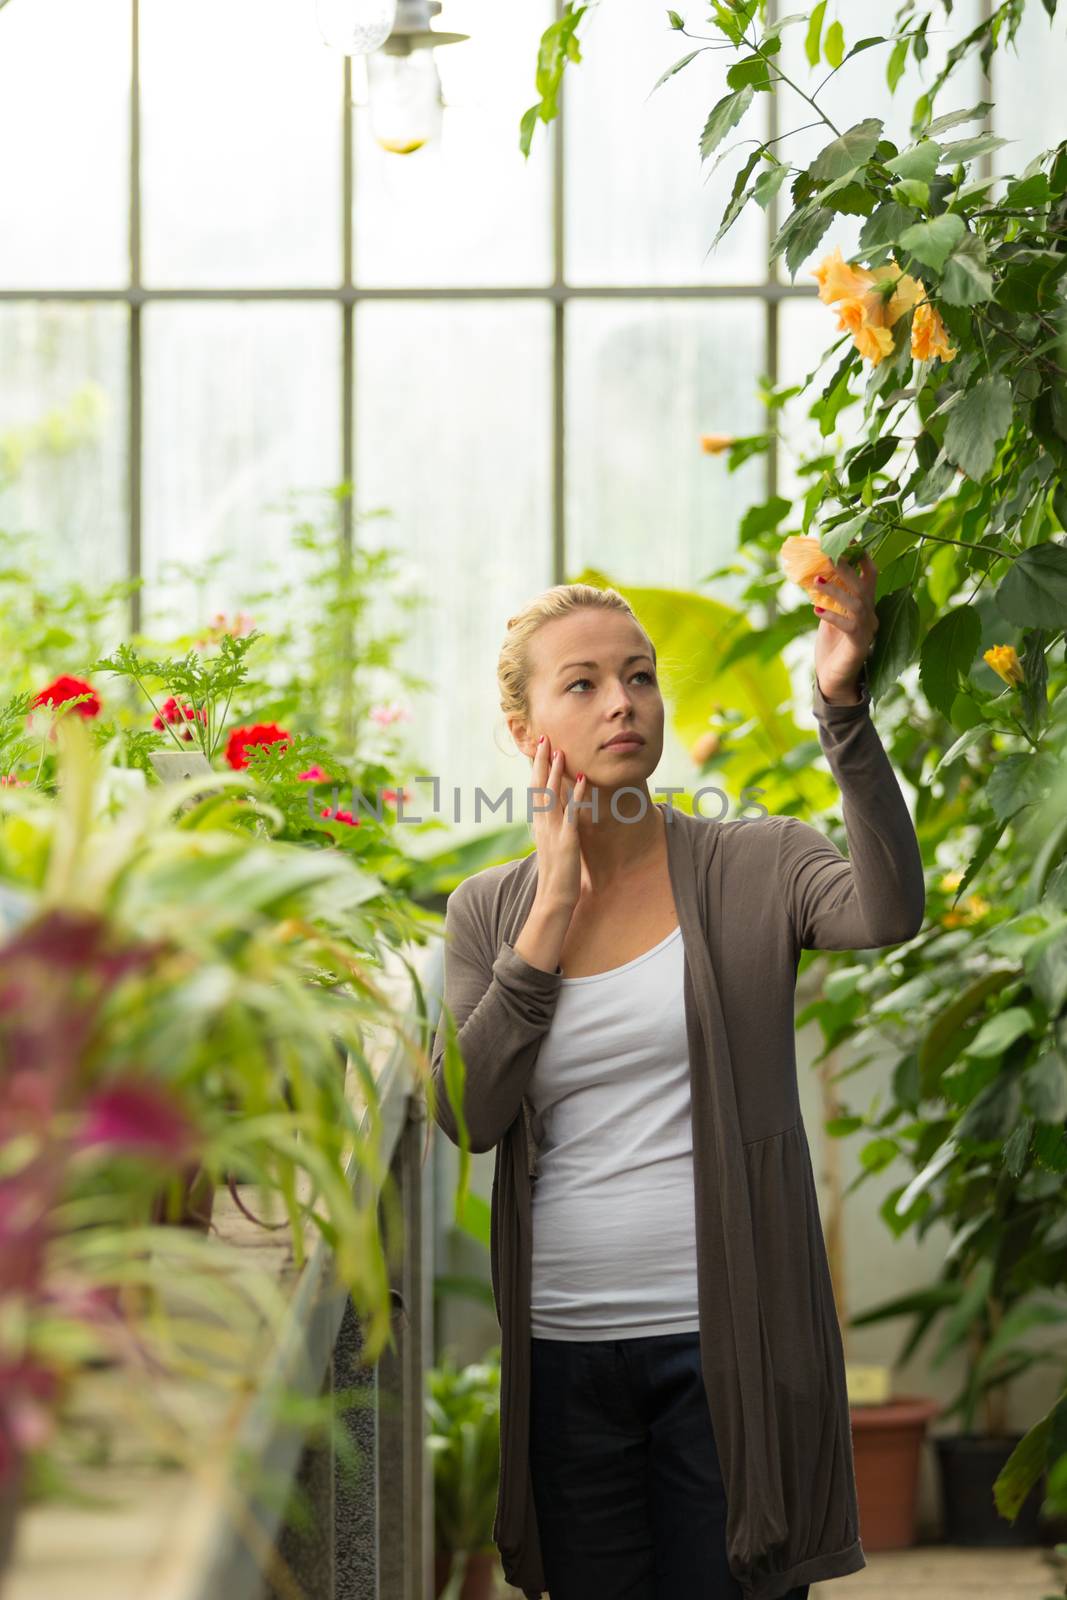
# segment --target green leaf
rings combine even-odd
[[[1049,757],[1044,753],[1015,752],[1000,756],[986,783],[985,795],[991,809],[998,820],[1009,820],[1025,807],[1036,804],[1046,794]],[[1019,955],[1039,937],[1041,930],[1013,935],[1014,924],[1000,924],[993,936],[998,949],[1005,949],[1008,941],[1013,939]]]
[[[910,39],[907,35],[896,41],[887,63],[886,74],[887,84],[893,94],[904,72]]]
[[[764,503],[749,508],[741,521],[738,544],[742,544],[776,528],[791,509],[791,501],[777,494]]]
[[[861,39],[849,49],[843,60],[845,62],[873,47],[887,42],[885,36],[868,36]]]
[[[930,185],[919,179],[900,179],[893,187],[892,193],[897,203],[918,209],[924,209],[929,205],[930,195]]]
[[[929,701],[948,719],[958,687],[958,676],[967,674],[978,650],[982,634],[981,619],[976,607],[961,605],[953,608],[932,627],[923,641],[920,657],[920,680],[923,691]],[[967,740],[966,733],[957,745]]]
[[[1067,549],[1062,545],[1050,541],[1032,546],[1016,558],[995,592],[996,605],[1004,616],[1022,626],[1062,627],[1067,610]]]
[[[878,1172],[888,1166],[899,1155],[899,1148],[895,1140],[883,1136],[869,1141],[862,1147],[859,1153],[862,1166],[869,1172]]]
[[[1043,205],[1051,199],[1052,193],[1048,177],[1044,172],[1038,172],[1009,184],[1004,198],[1008,206],[1027,209]]]
[[[913,179],[920,179],[928,183],[933,179],[937,170],[940,148],[934,141],[924,138],[895,157],[891,158],[884,163],[887,170],[899,177]]]
[[[1067,1117],[1067,1061],[1058,1049],[1050,1049],[1024,1071],[1021,1077],[1021,1085],[1026,1106],[1039,1120],[1053,1124],[1062,1124]]]
[[[868,256],[879,248],[895,242],[903,231],[916,221],[916,211],[891,199],[881,203],[869,217],[859,236],[860,252]]]
[[[823,192],[823,197],[830,208],[837,214],[869,216],[874,209],[875,201],[870,191],[859,181],[848,182],[841,180]]]
[[[680,59],[662,73],[653,86],[650,95],[675,74],[685,67],[701,53],[701,48],[688,53]]]
[[[949,305],[973,305],[989,300],[993,292],[992,276],[987,264],[986,247],[984,241],[975,234],[967,233],[952,252],[944,266],[941,288],[941,298]]]
[[[814,68],[818,66],[820,58],[822,25],[826,8],[826,0],[819,0],[812,11],[805,41],[805,51],[809,65]]]
[[[787,178],[790,170],[788,164],[783,162],[776,162],[761,173],[753,188],[753,198],[761,208],[766,209]]]
[[[852,172],[870,159],[878,143],[884,125],[880,119],[870,118],[857,123],[825,146],[808,169],[809,176],[818,183],[830,183]]]
[[[924,264],[940,272],[946,260],[968,231],[963,219],[954,213],[946,212],[904,230],[899,239],[900,246]]]
[[[987,376],[982,378],[964,394],[949,414],[944,440],[944,450],[947,457],[974,481],[981,481],[992,468],[998,445],[1008,431],[1012,417],[1012,390],[1007,378]],[[1067,561],[1067,552],[1062,553]]]
[[[980,119],[994,108],[992,102],[981,102],[977,105],[965,110],[959,110],[941,115],[930,122],[926,130],[929,135],[939,134],[966,122]]]
[[[1031,1012],[1024,1007],[1008,1007],[987,1020],[981,1027],[977,1035],[963,1051],[964,1056],[983,1059],[1003,1056],[1011,1045],[1018,1039],[1032,1032],[1036,1025]]]
[[[963,164],[1013,141],[993,134],[981,134],[968,139],[948,143],[943,146],[941,153],[941,164],[951,166]]]
[[[826,32],[823,47],[823,53],[826,60],[832,67],[836,68],[840,66],[844,58],[845,46],[844,31],[840,21],[834,21]]]
[[[734,223],[752,194],[752,190],[744,187],[760,157],[761,152],[758,148],[751,152],[736,175],[729,200],[712,244],[712,249],[716,245]]]
[[[1020,1102],[1020,1092],[1017,1078],[1004,1075],[997,1078],[976,1095],[957,1125],[956,1134],[957,1138],[978,1140],[1005,1139],[1013,1129],[1017,1121]]]
[[[754,95],[753,87],[749,85],[739,91],[726,95],[713,108],[708,117],[700,139],[701,160],[705,160],[718,146],[729,131],[738,124],[750,105]]]
[[[919,635],[920,621],[918,607],[913,593],[907,589],[901,589],[878,600],[875,611],[879,621],[878,636],[878,650],[872,659],[870,677],[872,694],[877,698],[883,687],[894,683],[913,658]]]
[[[834,213],[828,208],[810,204],[795,211],[777,233],[771,245],[772,258],[784,253],[791,278],[795,279],[798,268],[808,257],[833,221]]]
[[[750,84],[755,90],[770,91],[771,81],[768,64],[761,56],[752,56],[743,59],[730,67],[727,73],[727,83],[731,89],[739,90]]]
[[[677,30],[683,30],[685,25],[684,21],[677,11],[672,10],[668,10],[667,14],[671,28]]]

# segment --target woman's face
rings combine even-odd
[[[509,725],[519,747],[532,759],[542,732],[564,753],[566,774],[572,781],[583,771],[589,783],[610,789],[629,785],[642,786],[659,763],[663,748],[664,706],[648,638],[632,618],[621,612],[586,608],[541,625],[530,641],[531,678],[529,694],[531,723],[509,718]],[[640,736],[640,743],[610,747],[608,742],[626,731]]]

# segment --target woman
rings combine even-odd
[[[864,662],[874,640],[876,567],[863,555],[858,588],[833,579],[845,615],[821,608],[812,702],[822,747],[842,791],[849,857],[811,826],[790,815],[716,820],[649,803],[648,780],[662,753],[664,714],[653,644],[618,591],[568,584],[548,590],[511,621],[497,672],[509,730],[531,763],[534,852],[466,879],[447,901],[444,1006],[433,1050],[433,1116],[454,1143],[462,1136],[445,1080],[462,1083],[462,1113],[471,1150],[496,1149],[492,1202],[492,1281],[502,1333],[500,1485],[494,1534],[508,1579],[533,1600],[547,1587],[552,1600],[800,1600],[812,1583],[862,1568],[843,1354],[797,1089],[793,1018],[796,967],[802,948],[875,948],[913,937],[924,919],[922,859],[905,801],[870,717]]]

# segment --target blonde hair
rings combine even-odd
[[[528,722],[530,717],[529,688],[532,671],[529,648],[531,638],[543,624],[584,607],[625,612],[641,627],[639,620],[625,597],[617,589],[580,583],[555,585],[541,592],[507,622],[508,635],[499,653],[497,671],[501,710],[505,717],[516,716]],[[656,647],[649,637],[652,659],[656,662]]]

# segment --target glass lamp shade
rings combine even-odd
[[[316,0],[316,12],[319,29],[326,44],[347,55],[364,54],[374,51],[389,37],[396,19],[397,0]]]
[[[440,76],[431,50],[423,48],[400,54],[378,52],[367,56],[367,80],[372,133],[384,150],[400,154],[410,154],[440,136],[443,107]]]

